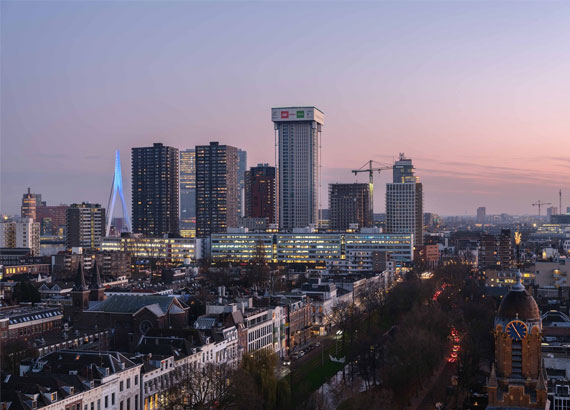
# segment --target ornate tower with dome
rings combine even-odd
[[[535,300],[527,291],[521,282],[521,275],[520,270],[517,274],[517,282],[503,299],[499,307],[494,324],[495,359],[488,382],[488,409],[511,409],[515,408],[544,409],[548,407],[546,378],[541,355],[542,325],[539,308]]]

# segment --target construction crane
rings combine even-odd
[[[539,214],[539,218],[541,215],[541,208],[544,206],[548,205],[552,205],[552,204],[548,202],[544,202],[540,200],[536,201],[538,202],[532,204],[532,206],[537,206],[538,208]]]
[[[380,171],[386,170],[393,169],[393,164],[382,163],[370,160],[360,168],[352,171],[356,177],[360,173],[365,172],[369,173],[369,186],[370,190],[369,199],[369,205],[370,213],[373,214],[373,176],[374,172],[382,173]]]
[[[369,173],[369,181],[372,186],[373,184],[373,176],[374,172],[382,173],[380,171],[386,170],[393,169],[393,164],[382,163],[371,160],[369,160],[360,168],[356,170],[351,170],[356,176],[360,173],[365,172]]]

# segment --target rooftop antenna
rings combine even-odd
[[[560,188],[559,193],[559,208],[558,212],[559,214],[563,214],[562,207],[562,192]]]
[[[123,217],[125,221],[127,233],[131,231],[130,226],[130,222],[125,200],[123,192],[122,177],[120,155],[119,149],[116,152],[116,157],[113,181],[107,209],[106,222],[106,236],[110,235],[110,229],[113,216],[113,212],[116,199],[117,192],[118,192],[122,205]]]

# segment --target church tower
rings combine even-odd
[[[517,282],[501,302],[494,323],[495,359],[487,385],[488,393],[488,409],[518,408],[527,409],[545,409],[547,404],[546,375],[543,366],[541,354],[542,326],[540,312],[535,300],[526,290],[520,281],[522,276],[519,270],[517,274]]]
[[[99,268],[97,264],[97,260],[95,258],[91,272],[90,292],[89,297],[89,301],[104,301],[105,297],[104,293],[105,289],[102,283]]]
[[[80,312],[88,308],[89,298],[89,290],[86,284],[84,274],[83,267],[81,263],[79,263],[75,278],[74,285],[71,292],[72,304],[73,311]]]

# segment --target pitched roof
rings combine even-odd
[[[2,382],[1,386],[2,394],[2,403],[7,403],[9,410],[18,410],[23,409],[28,410],[33,408],[32,400],[36,400],[36,408],[44,407],[65,399],[76,394],[80,394],[89,389],[89,386],[83,383],[86,378],[76,375],[58,375],[30,374],[26,376],[8,375],[2,375]],[[51,393],[58,393],[53,402],[51,399]]]
[[[210,329],[214,327],[216,323],[216,319],[215,317],[207,316],[202,316],[197,319],[194,324],[194,327],[201,330]]]
[[[171,336],[172,337],[152,337],[144,336],[140,341],[135,351],[137,352],[146,354],[151,353],[153,357],[158,356],[166,356],[164,357],[173,356],[177,360],[192,354],[193,345],[190,341],[184,338]]]
[[[123,313],[129,313],[133,314],[137,312],[141,309],[147,307],[154,313],[158,315],[165,314],[175,299],[172,297],[164,295],[147,295],[143,296],[133,295],[113,295],[101,302],[90,306],[87,311],[92,312]]]
[[[78,375],[90,379],[94,379],[107,376],[135,366],[133,362],[119,352],[99,352],[76,350],[63,350],[55,352],[49,353],[37,359],[33,365],[32,374],[68,375],[74,372]]]

